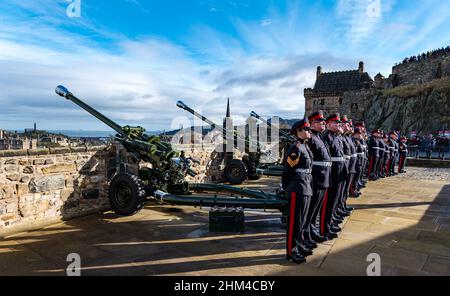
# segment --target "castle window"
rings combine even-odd
[[[325,100],[323,99],[322,98],[320,104],[323,106],[325,104]]]
[[[341,105],[343,102],[343,98],[339,98],[339,104]]]
[[[358,104],[357,103],[353,103],[351,106],[351,112],[354,113],[358,111]]]

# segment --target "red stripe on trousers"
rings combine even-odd
[[[295,203],[296,193],[292,191],[291,196],[290,215],[289,233],[288,236],[288,255],[292,255],[292,249],[293,231],[294,226],[295,210],[296,205]]]
[[[373,164],[373,156],[371,156],[370,159],[370,161],[368,173],[369,179],[371,179],[371,176],[370,176]]]
[[[386,173],[389,173],[389,169],[391,161],[389,158],[387,165],[386,166]]]
[[[399,166],[398,169],[399,174],[400,172],[403,168],[404,157],[402,156],[400,156]]]
[[[320,231],[321,235],[324,235],[325,221],[326,209],[327,205],[328,193],[328,189],[326,189],[323,203],[321,212],[320,227]]]

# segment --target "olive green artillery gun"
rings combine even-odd
[[[279,132],[280,138],[279,144],[280,150],[280,159],[279,163],[281,164],[282,161],[286,152],[290,147],[296,140],[294,136],[274,126],[268,121],[263,118],[255,112],[251,110],[250,116],[251,116],[261,121],[269,127]],[[270,165],[259,171],[263,174],[268,175],[281,175],[283,170],[283,165]],[[270,172],[270,174],[267,173]]]
[[[138,175],[129,172],[126,165],[121,165],[108,179],[108,195],[111,207],[118,215],[132,215],[139,211],[148,200],[177,205],[241,207],[245,208],[284,209],[288,206],[282,193],[270,194],[260,191],[217,184],[189,184],[185,181],[186,175],[195,176],[195,172],[190,167],[192,162],[184,157],[184,153],[174,150],[170,143],[161,141],[159,137],[147,135],[142,127],[121,126],[105,116],[76,97],[63,86],[58,86],[55,91],[59,95],[71,101],[110,127],[117,133],[114,138],[138,161],[150,162],[151,168],[146,167],[139,169]],[[121,164],[122,160],[118,155],[116,161]],[[207,194],[214,191],[213,195]]]
[[[256,180],[261,177],[261,173],[264,173],[269,176],[271,172],[265,171],[260,168],[261,164],[261,156],[264,154],[270,156],[272,151],[268,150],[263,150],[259,141],[252,140],[247,136],[239,136],[235,130],[228,131],[219,125],[210,120],[187,105],[180,100],[178,100],[176,104],[179,108],[183,109],[202,120],[204,122],[211,126],[212,129],[220,132],[223,136],[224,142],[228,141],[227,135],[231,134],[233,139],[232,144],[235,149],[239,149],[238,140],[243,140],[245,153],[242,159],[233,159],[230,161],[226,161],[223,173],[225,180],[234,185],[240,184],[247,179],[252,180]],[[278,171],[271,175],[279,176]]]

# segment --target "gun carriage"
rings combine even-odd
[[[108,197],[112,209],[119,215],[132,215],[136,213],[143,207],[145,203],[150,201],[175,205],[183,205],[213,207],[217,206],[224,207],[233,207],[271,209],[278,209],[282,211],[287,207],[287,202],[284,198],[284,193],[271,194],[260,191],[219,184],[200,184],[188,183],[185,179],[187,175],[193,176],[197,175],[190,167],[192,162],[185,157],[183,153],[174,149],[170,143],[161,141],[160,136],[151,136],[145,133],[145,129],[141,127],[121,126],[76,97],[63,86],[58,86],[55,91],[59,95],[71,101],[107,125],[117,133],[114,139],[122,145],[126,151],[134,157],[137,162],[143,161],[151,164],[151,168],[141,168],[137,175],[128,171],[127,166],[122,163],[123,159],[118,156],[116,160],[119,164],[118,169],[108,175]]]

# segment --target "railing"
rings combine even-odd
[[[420,158],[437,159],[441,159],[443,160],[450,159],[450,147],[448,146],[423,147],[422,145],[412,145],[408,146],[408,157]]]

